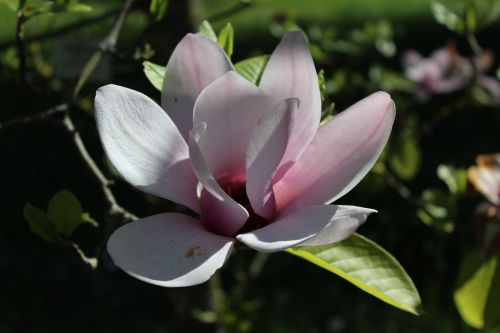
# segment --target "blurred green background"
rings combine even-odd
[[[463,175],[478,154],[500,152],[500,110],[497,103],[472,83],[462,89],[422,100],[415,96],[416,83],[406,78],[402,61],[405,50],[414,49],[427,56],[434,50],[450,44],[466,58],[474,55],[467,35],[437,22],[429,1],[360,0],[312,1],[261,0],[242,2],[231,0],[170,0],[164,17],[157,19],[150,11],[150,1],[134,1],[113,52],[103,52],[101,62],[76,95],[71,97],[82,69],[112,28],[122,1],[82,1],[92,10],[69,12],[66,6],[59,13],[35,15],[24,24],[25,71],[20,58],[16,35],[18,1],[1,0],[0,5],[0,82],[2,103],[0,121],[2,229],[0,233],[0,332],[423,332],[474,332],[462,319],[452,299],[463,259],[478,249],[475,209],[485,199],[467,189],[464,181],[455,193],[446,185],[451,176],[438,176],[438,167],[455,168]],[[113,182],[112,188],[119,203],[138,216],[183,209],[168,202],[142,194],[119,178],[104,157],[91,112],[95,90],[108,82],[136,89],[159,101],[160,95],[142,72],[144,59],[164,66],[174,47],[185,34],[196,30],[206,18],[217,32],[230,21],[235,31],[233,62],[272,52],[284,31],[300,27],[308,36],[317,70],[325,70],[325,108],[335,102],[335,113],[376,90],[387,90],[396,102],[398,112],[391,141],[381,160],[362,183],[337,203],[378,209],[358,232],[378,242],[400,261],[414,281],[422,297],[424,312],[420,317],[405,313],[376,299],[330,273],[286,253],[262,254],[240,247],[221,270],[219,285],[225,293],[222,313],[216,313],[208,284],[178,289],[159,288],[133,279],[115,267],[106,252],[100,256],[97,270],[85,264],[70,246],[48,243],[32,232],[22,213],[26,202],[45,210],[52,195],[65,188],[76,194],[83,208],[99,223],[98,229],[88,223],[80,225],[71,239],[91,258],[109,235],[107,206],[98,181],[83,162],[70,137],[61,126],[58,113],[39,120],[36,115],[69,100],[69,112],[92,157]],[[483,48],[499,55],[499,21],[482,19],[483,9],[498,1],[477,1],[478,23],[472,34]],[[498,62],[496,58],[485,74],[498,80]],[[486,324],[485,332],[500,332],[499,322]],[[458,1],[444,3],[460,12]],[[39,6],[44,1],[28,1],[26,5]],[[500,288],[490,292],[500,297]]]

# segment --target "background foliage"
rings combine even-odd
[[[488,332],[499,332],[500,273],[498,252],[485,253],[476,210],[485,199],[467,181],[467,168],[475,163],[476,155],[500,152],[499,130],[500,112],[495,96],[477,85],[478,72],[458,89],[445,94],[418,95],[419,84],[405,75],[404,53],[412,48],[425,56],[442,47],[450,47],[469,61],[486,49],[498,56],[499,6],[498,0],[430,1],[406,0],[404,7],[391,0],[351,2],[347,0],[306,2],[278,0],[146,1],[22,1],[0,0],[0,82],[2,102],[0,125],[2,228],[0,235],[0,272],[3,282],[0,288],[0,332],[108,331],[149,332],[473,332],[475,327]],[[171,203],[139,193],[121,180],[103,155],[91,113],[95,89],[110,82],[141,91],[159,101],[155,63],[163,67],[176,44],[188,32],[197,31],[204,19],[210,22],[222,46],[235,63],[253,57],[264,62],[285,30],[301,28],[307,34],[317,69],[322,70],[325,117],[380,89],[390,92],[397,105],[397,117],[391,140],[379,163],[358,187],[338,202],[378,209],[359,232],[382,245],[400,261],[416,284],[423,301],[423,315],[414,316],[390,307],[333,275],[287,253],[262,254],[240,247],[211,283],[189,288],[163,289],[132,279],[114,266],[104,248],[109,233],[133,214],[140,216],[183,209]],[[498,82],[499,62],[495,57],[485,74]],[[258,70],[248,74],[258,81]]]

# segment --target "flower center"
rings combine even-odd
[[[269,224],[271,221],[255,213],[248,198],[246,191],[246,184],[244,180],[236,180],[226,181],[225,182],[223,178],[219,183],[224,191],[232,198],[237,202],[243,206],[248,212],[249,216],[243,227],[238,230],[234,236],[238,234],[249,232],[254,230],[259,229]]]

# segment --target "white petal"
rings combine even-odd
[[[271,111],[274,106],[261,90],[234,72],[228,72],[205,89],[200,95],[195,105],[194,122],[194,128],[206,122],[207,128],[204,140],[200,142],[200,146],[210,171],[218,180],[223,177],[235,177],[240,176],[244,178],[245,170],[245,154],[250,134],[258,120],[265,114]]]
[[[274,187],[275,197],[278,211],[292,206],[311,205],[332,202],[350,191],[366,174],[371,168],[382,151],[389,137],[395,116],[395,107],[389,95],[384,92],[378,92],[364,99],[342,112],[320,128],[312,141],[300,158],[288,172]]]
[[[199,34],[188,34],[181,41],[175,49],[167,65],[162,92],[162,106],[170,116],[177,126],[185,139],[188,140],[189,132],[193,126],[192,122],[194,106],[196,99],[203,89],[223,74],[233,69],[232,64],[218,44]]]
[[[293,31],[285,34],[280,43],[271,56],[263,73],[260,86],[264,91],[268,92],[276,103],[286,98],[296,98],[300,99],[300,105],[288,147],[278,172],[278,177],[282,176],[295,160],[299,157],[315,134],[319,126],[321,114],[321,101],[317,73],[304,34],[299,31]]]
[[[249,216],[248,212],[245,208],[230,197],[219,185],[208,168],[205,161],[204,156],[199,146],[199,142],[203,141],[206,128],[206,124],[202,123],[200,127],[193,129],[190,134],[189,151],[193,168],[199,180],[203,187],[210,195],[208,195],[202,192],[202,210],[201,210],[203,222],[215,232],[228,236],[234,235],[245,223]]]
[[[280,218],[267,226],[248,233],[238,235],[236,238],[250,247],[263,252],[271,252],[278,251],[301,244],[308,240],[312,240],[318,237],[316,241],[321,244],[326,241],[330,243],[336,242],[344,239],[354,232],[357,227],[361,224],[369,213],[374,212],[374,210],[350,206],[318,205],[314,206],[304,206]]]
[[[98,129],[106,153],[113,165],[124,178],[133,185],[144,191],[173,201],[184,205],[199,212],[199,205],[196,193],[197,180],[190,165],[187,145],[172,121],[160,107],[148,97],[136,91],[114,85],[106,85],[97,91],[95,101],[95,110]]]
[[[286,99],[279,104],[273,111],[263,116],[258,122],[256,127],[251,134],[247,150],[246,161],[246,189],[248,198],[255,212],[259,215],[268,219],[272,219],[275,209],[274,196],[272,186],[276,170],[281,161],[287,147],[299,103],[298,99]]]
[[[165,287],[178,287],[195,285],[207,281],[214,272],[223,265],[230,254],[234,243],[233,239],[216,235],[206,231],[198,221],[184,215],[173,213],[164,213],[139,220],[125,225],[116,230],[109,239],[107,248],[109,253],[116,265],[129,274],[143,281]]]
[[[316,246],[329,244],[339,242],[351,236],[366,220],[369,215],[378,211],[372,209],[354,206],[346,206],[338,205],[335,215],[331,221],[330,225],[325,228],[317,235],[298,245],[303,246]]]

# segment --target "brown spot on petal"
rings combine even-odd
[[[197,245],[194,245],[189,248],[185,255],[186,258],[191,258],[196,255],[200,255],[199,249],[200,251],[201,247]]]

